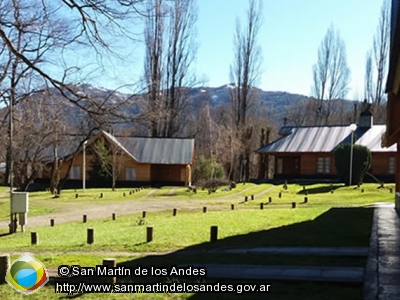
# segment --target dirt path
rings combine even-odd
[[[93,207],[88,204],[83,205],[80,203],[65,203],[67,207],[64,212],[52,213],[45,215],[30,217],[28,213],[28,222],[27,227],[49,226],[50,219],[54,219],[56,224],[66,223],[76,221],[82,221],[83,215],[87,215],[88,220],[97,219],[111,218],[113,212],[117,216],[130,215],[140,213],[143,211],[152,212],[171,210],[175,208],[179,210],[202,210],[203,206],[208,205],[211,209],[229,209],[231,201],[242,200],[242,195],[238,193],[207,200],[201,200],[197,199],[193,200],[173,200],[169,197],[159,197],[153,198],[149,197],[157,190],[152,189],[145,195],[140,198],[130,201],[122,201],[114,203],[95,204]],[[0,228],[8,229],[8,220],[0,221]],[[261,196],[266,193],[274,187],[272,187],[255,195]],[[171,189],[170,193],[174,191]]]

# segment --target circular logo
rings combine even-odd
[[[46,284],[49,280],[47,272],[44,265],[32,255],[28,253],[26,253],[12,263],[6,274],[6,280],[8,284],[18,291],[25,294],[29,294],[34,292],[38,290]]]

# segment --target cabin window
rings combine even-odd
[[[126,180],[128,181],[132,181],[136,180],[136,168],[132,167],[127,167],[126,170]]]
[[[317,173],[330,173],[331,160],[330,157],[318,157],[317,160]]]
[[[72,166],[69,172],[69,179],[81,179],[80,170],[81,169],[80,166]]]
[[[389,157],[389,174],[395,174],[395,157]]]

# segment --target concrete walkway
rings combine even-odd
[[[368,260],[366,268],[364,286],[364,300],[400,300],[400,219],[394,208],[394,204],[389,206],[379,206],[374,209],[374,217],[370,241],[370,251],[368,256]]]

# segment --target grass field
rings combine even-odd
[[[371,219],[371,209],[363,208],[331,208],[327,206],[319,206],[299,209],[281,208],[265,210],[258,210],[210,211],[206,213],[198,212],[178,212],[177,216],[172,216],[172,212],[154,213],[148,213],[147,217],[142,220],[141,215],[121,217],[114,221],[110,218],[103,220],[90,220],[86,223],[78,222],[57,225],[53,227],[28,228],[26,232],[1,237],[0,251],[22,250],[53,251],[94,251],[99,250],[118,251],[153,252],[176,250],[202,244],[205,248],[236,245],[263,246],[294,246],[298,245],[309,246],[367,246]],[[210,226],[218,225],[220,242],[209,246]],[[91,245],[86,244],[87,228],[93,228],[95,232],[95,243]],[[146,243],[146,226],[152,226],[154,230],[154,242]],[[40,245],[30,246],[30,231],[38,232]]]
[[[45,216],[50,212],[72,209],[87,209],[94,205],[99,206],[130,201],[137,204],[161,203],[166,200],[180,202],[190,199],[191,209],[179,210],[175,217],[171,210],[156,212],[148,211],[146,218],[141,218],[141,214],[118,216],[116,220],[111,220],[111,210],[107,219],[89,219],[87,223],[77,222],[59,224],[55,226],[27,227],[27,232],[0,236],[0,252],[10,253],[15,260],[23,251],[31,252],[49,268],[55,268],[60,264],[90,266],[100,265],[103,258],[113,256],[119,265],[138,266],[168,266],[176,264],[199,263],[285,265],[365,266],[365,257],[332,257],[232,254],[209,252],[224,247],[261,246],[368,246],[373,210],[369,205],[378,202],[393,202],[394,195],[390,190],[395,185],[388,185],[383,188],[376,184],[366,184],[359,187],[347,187],[343,185],[318,184],[306,185],[306,192],[302,185],[290,184],[285,190],[284,186],[245,184],[232,190],[219,189],[214,193],[199,189],[194,193],[184,188],[166,187],[159,189],[145,189],[129,195],[130,189],[106,190],[64,191],[61,198],[55,199],[48,193],[30,193],[30,216]],[[362,286],[340,284],[271,282],[273,290],[268,294],[166,294],[105,294],[87,294],[78,296],[84,299],[171,299],[297,299],[362,299]],[[0,285],[0,299],[66,299],[64,294],[54,294],[54,285],[50,284],[36,293],[27,297],[16,292],[7,285]],[[7,219],[9,203],[7,191],[0,191],[0,219]],[[209,243],[210,228],[216,224],[219,229],[217,242]],[[96,241],[90,245],[86,244],[87,228],[94,228]],[[146,243],[146,229],[150,225],[154,230],[154,241]],[[30,234],[33,230],[39,234],[39,245],[30,245]],[[255,200],[244,201],[244,196],[255,195]],[[291,202],[297,202],[297,208],[291,209]],[[207,213],[202,212],[203,205],[208,207]],[[259,209],[260,203],[264,203],[264,210]],[[235,210],[230,209],[230,204],[235,204]],[[304,197],[308,197],[308,203],[304,203]]]

